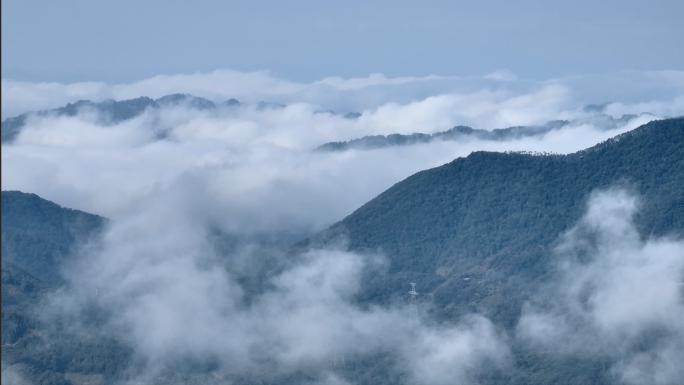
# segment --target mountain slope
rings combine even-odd
[[[88,339],[63,330],[53,322],[46,322],[40,304],[42,299],[64,283],[61,273],[61,269],[75,246],[97,235],[107,223],[104,218],[76,210],[65,208],[32,194],[15,191],[2,191],[2,247],[1,251],[2,269],[2,332],[3,381],[27,381],[37,384],[69,384],[63,373],[94,373],[105,374],[105,380],[113,377],[118,365],[125,363],[130,352],[118,342],[105,338],[97,337]],[[6,373],[8,367],[12,368]]]
[[[439,167],[417,173],[398,183],[328,229],[296,245],[295,250],[339,245],[342,239],[353,251],[385,254],[390,263],[388,273],[369,272],[362,279],[364,287],[357,299],[363,304],[389,304],[399,300],[406,301],[410,282],[418,283],[418,303],[438,321],[452,323],[469,313],[478,313],[487,317],[513,337],[525,303],[543,290],[555,277],[556,256],[554,249],[563,233],[573,227],[586,211],[586,202],[594,191],[616,187],[624,188],[641,196],[642,206],[634,220],[641,237],[670,235],[675,238],[684,238],[684,117],[652,122],[586,150],[568,156],[477,152]],[[483,379],[484,383],[537,384],[559,383],[604,384],[619,381],[609,369],[617,363],[605,356],[582,353],[552,354],[512,338],[511,347],[513,366],[501,379]],[[645,335],[642,344],[634,349],[659,343],[657,337]]]
[[[10,228],[33,234],[38,234],[52,242],[65,246],[72,244],[84,235],[104,225],[105,219],[99,216],[63,207],[42,198],[35,194],[25,193],[18,191],[2,191],[1,196],[2,217],[1,221],[3,230]]]
[[[382,251],[392,263],[386,275],[371,271],[363,278],[364,290],[357,297],[360,306],[391,303],[406,297],[410,282],[418,282],[419,302],[440,321],[457,322],[463,313],[479,312],[510,332],[515,328],[524,301],[551,277],[552,250],[561,234],[575,224],[585,211],[587,199],[593,191],[619,185],[642,195],[643,208],[635,219],[642,236],[684,235],[684,118],[655,121],[584,151],[565,156],[478,152],[436,168],[417,173],[381,194],[329,229],[296,245],[297,249],[326,246],[343,237],[352,251]],[[103,218],[57,206],[34,195],[17,192],[2,192],[2,312],[3,364],[18,366],[36,383],[67,383],[72,374],[102,376],[104,383],[115,383],[126,369],[135,367],[132,350],[122,342],[102,337],[87,339],[70,334],[57,327],[47,327],[27,310],[56,285],[47,283],[60,261],[76,243],[96,234],[106,224]],[[502,378],[481,379],[485,383],[608,383],[610,362],[583,355],[553,356],[514,343],[510,343],[516,366]],[[353,382],[374,383],[391,378],[392,356],[371,356],[341,376]],[[301,383],[307,379],[295,376],[274,382]],[[250,384],[263,379],[257,378],[243,381]]]
[[[59,267],[69,253],[71,247],[80,242],[87,241],[89,237],[95,236],[107,222],[104,218],[76,210],[61,207],[54,203],[43,199],[34,194],[29,194],[16,191],[2,191],[2,263],[9,262],[31,275],[46,283],[53,285],[62,283]]]
[[[383,251],[391,261],[389,275],[382,277],[368,277],[362,301],[386,302],[406,292],[409,280],[416,283],[440,309],[440,315],[445,319],[479,308],[500,323],[512,327],[517,319],[527,283],[542,281],[548,271],[552,248],[559,235],[575,223],[584,212],[587,198],[595,190],[622,184],[642,195],[644,206],[636,219],[641,233],[647,235],[684,234],[684,117],[653,122],[594,147],[571,155],[534,156],[529,154],[477,152],[440,167],[420,172],[397,184],[327,230],[299,244],[298,248],[325,245],[341,236],[347,238],[351,251]]]

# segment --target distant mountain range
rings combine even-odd
[[[50,110],[27,112],[18,116],[5,119],[1,125],[1,143],[6,144],[12,143],[25,125],[28,118],[32,116],[46,117],[51,116],[63,116],[72,117],[86,111],[93,111],[97,113],[100,125],[114,125],[138,117],[148,110],[155,110],[166,107],[184,106],[188,108],[199,110],[213,110],[225,108],[234,108],[242,106],[240,102],[233,98],[217,104],[207,99],[187,94],[172,94],[156,99],[152,99],[148,97],[142,97],[120,101],[110,99],[98,103],[87,100],[81,100],[74,103],[70,103],[63,107]],[[262,101],[253,106],[259,111],[285,109],[283,104]],[[356,111],[342,115],[347,119],[357,119],[362,115]],[[318,111],[314,113],[324,113],[334,115],[339,115],[333,111]]]
[[[620,185],[641,195],[644,206],[635,219],[641,235],[684,237],[684,118],[654,121],[588,149],[569,155],[533,155],[522,153],[477,152],[444,165],[415,174],[393,186],[329,228],[292,246],[292,253],[345,242],[351,251],[381,253],[391,261],[387,274],[370,273],[362,279],[364,287],[356,297],[359,306],[386,305],[406,296],[409,281],[418,283],[419,303],[439,322],[454,322],[467,313],[480,313],[511,334],[521,314],[523,304],[542,285],[552,279],[553,249],[560,235],[572,227],[584,213],[588,196],[597,190]],[[47,337],[35,331],[48,329],[30,311],[46,293],[61,285],[59,263],[80,240],[98,235],[107,219],[59,206],[29,193],[2,191],[2,365],[11,365],[37,383],[68,384],[65,373],[100,376],[100,383],[114,383],[128,368],[135,365],[133,352],[124,343],[101,337],[90,339],[65,332],[55,332],[56,343],[46,344]],[[609,361],[582,354],[555,356],[512,342],[514,366],[510,372],[480,379],[480,383],[533,384],[564,383],[600,384],[611,382]],[[389,381],[385,371],[387,357],[380,354],[337,374],[354,383],[378,384]],[[299,383],[303,380],[294,373],[273,383]],[[456,127],[453,135],[480,131]],[[497,135],[518,135],[514,129]],[[56,355],[63,359],[55,364]]]
[[[520,139],[526,137],[541,136],[552,131],[571,125],[591,124],[602,130],[612,130],[623,126],[633,119],[650,113],[634,114],[626,114],[617,119],[605,114],[598,113],[590,117],[571,121],[565,120],[557,120],[551,121],[541,126],[516,126],[507,128],[490,130],[476,129],[466,126],[456,126],[448,130],[432,134],[416,133],[406,135],[398,134],[366,136],[348,141],[326,143],[318,147],[313,151],[328,152],[345,151],[350,149],[361,150],[370,150],[398,146],[407,146],[438,141],[463,141],[474,140],[501,141]]]
[[[428,143],[435,141],[466,141],[473,140],[502,141],[520,139],[526,137],[542,136],[547,133],[571,125],[578,126],[584,124],[589,124],[606,131],[621,127],[638,117],[651,114],[646,112],[639,114],[626,114],[618,119],[603,113],[607,104],[586,106],[584,110],[592,115],[581,119],[569,120],[554,120],[540,126],[517,126],[491,130],[477,129],[466,126],[456,126],[448,130],[431,134],[422,133],[379,135],[372,135],[346,141],[324,143],[316,148],[315,152],[336,152],[350,150],[371,150],[397,146],[407,146]],[[165,107],[182,106],[198,110],[214,110],[218,108],[234,108],[242,105],[237,99],[230,99],[218,105],[207,99],[187,94],[171,94],[155,100],[147,97],[141,97],[123,101],[107,100],[97,103],[85,99],[56,109],[46,111],[28,112],[18,116],[6,119],[2,122],[1,133],[1,143],[6,144],[12,143],[25,125],[29,116],[75,116],[81,112],[89,110],[94,111],[98,114],[100,124],[107,125],[120,123],[141,115],[147,110],[153,110]],[[284,104],[263,102],[256,103],[255,108],[260,111],[286,108]],[[345,119],[355,120],[360,118],[363,114],[356,112],[351,112],[341,115]],[[318,110],[317,114],[339,115],[336,111]],[[158,138],[162,138],[166,135],[161,131]]]
[[[97,103],[86,100],[81,100],[74,103],[70,103],[63,107],[47,111],[28,112],[18,116],[6,119],[2,123],[1,143],[9,143],[14,140],[26,123],[27,118],[32,115],[41,116],[75,116],[81,112],[89,109],[98,113],[102,124],[116,124],[139,116],[149,109],[158,109],[164,107],[184,105],[190,108],[201,110],[211,110],[220,107],[235,107],[240,106],[240,102],[235,99],[230,99],[218,105],[207,99],[186,94],[171,94],[155,100],[148,97],[141,97],[123,101],[107,100]]]

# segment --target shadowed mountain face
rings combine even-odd
[[[17,191],[2,191],[2,230],[11,229],[18,230],[41,237],[63,246],[70,246],[80,238],[103,226],[106,221],[103,217],[68,208],[64,208],[54,203],[41,198],[35,194],[25,193]]]
[[[2,191],[2,262],[12,264],[32,276],[48,284],[58,284],[63,282],[59,270],[60,266],[76,244],[84,242],[101,230],[107,222],[104,218],[76,210],[68,209],[41,198],[34,194],[28,194],[17,191]]]
[[[518,153],[496,153],[478,152],[436,168],[420,172],[400,182],[325,231],[301,243],[297,247],[319,247],[345,238],[352,251],[383,252],[392,263],[386,276],[370,276],[365,280],[366,288],[358,300],[387,303],[407,291],[408,282],[416,282],[426,301],[434,301],[434,310],[440,319],[450,319],[470,311],[479,311],[491,317],[496,323],[513,327],[518,319],[523,301],[532,287],[548,279],[553,247],[559,236],[575,224],[585,211],[587,199],[594,190],[622,186],[642,196],[643,207],[635,219],[642,236],[674,234],[684,236],[684,118],[677,118],[650,123],[591,148],[571,155],[536,156]]]
[[[73,330],[67,331],[59,320],[46,320],[40,305],[46,296],[66,284],[61,271],[69,265],[77,246],[96,237],[106,226],[106,218],[63,207],[32,194],[15,191],[2,191],[2,336],[3,382],[20,383],[27,380],[31,383],[42,384],[70,384],[63,373],[100,373],[95,377],[108,379],[113,378],[116,366],[126,363],[131,351],[110,338],[94,337],[83,337]]]

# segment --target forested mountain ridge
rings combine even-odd
[[[419,294],[418,303],[438,321],[450,323],[470,313],[482,314],[514,337],[525,304],[554,280],[558,261],[554,250],[564,234],[576,224],[586,211],[589,198],[595,192],[616,187],[627,190],[640,197],[641,207],[633,219],[642,238],[668,236],[673,239],[684,239],[684,117],[652,122],[583,151],[568,155],[535,155],[523,153],[476,152],[439,167],[419,172],[398,183],[326,230],[295,245],[295,250],[326,247],[344,244],[351,251],[384,255],[390,264],[385,274],[375,272],[363,275],[363,289],[357,297],[359,303],[388,305],[406,297],[410,282],[416,282]],[[603,356],[583,353],[549,354],[513,338],[511,347],[514,369],[498,379],[482,379],[483,383],[543,384],[553,383],[603,384],[617,382],[610,368],[615,363]],[[642,347],[656,342],[644,337]]]
[[[18,191],[2,191],[2,229],[11,228],[33,234],[39,234],[43,237],[48,237],[50,241],[66,246],[73,244],[80,236],[104,225],[106,219],[96,215],[77,210],[62,207],[35,194],[25,193]]]
[[[341,237],[347,240],[350,249],[357,251],[383,252],[391,262],[389,274],[381,279],[369,277],[362,301],[390,302],[393,296],[404,294],[409,281],[416,282],[436,305],[441,318],[448,319],[475,309],[489,314],[495,321],[512,327],[516,322],[527,283],[541,282],[547,274],[554,242],[582,216],[587,199],[593,191],[619,185],[641,194],[643,206],[636,219],[637,226],[643,235],[684,235],[684,117],[652,122],[593,147],[573,154],[539,156],[521,153],[500,153],[478,152],[436,168],[419,172],[398,183],[325,231],[298,244],[297,248],[323,246]],[[477,280],[481,285],[468,284]]]
[[[34,194],[29,194],[16,191],[2,191],[2,263],[12,263],[22,270],[46,283],[55,284],[62,282],[59,270],[59,266],[69,253],[71,248],[78,243],[87,241],[89,237],[95,236],[106,224],[105,218],[83,212],[62,207],[52,202],[43,199]]]
[[[27,380],[36,384],[70,384],[63,373],[97,373],[94,378],[109,380],[114,375],[116,367],[125,363],[131,352],[116,341],[99,337],[85,338],[72,331],[68,332],[54,322],[46,324],[39,305],[46,295],[65,284],[61,271],[70,260],[77,246],[95,237],[103,230],[107,223],[106,218],[76,210],[65,208],[36,195],[17,191],[1,191],[2,208],[2,252],[2,336],[3,380],[21,382]],[[13,373],[20,373],[21,379],[5,378],[5,371],[11,365]]]
[[[465,141],[474,140],[499,141],[514,140],[529,137],[542,136],[552,131],[561,129],[571,125],[591,124],[602,130],[611,130],[623,126],[632,120],[643,115],[651,115],[647,113],[624,115],[617,119],[609,115],[600,113],[595,115],[581,119],[570,120],[554,120],[540,126],[516,126],[492,130],[476,129],[466,126],[456,126],[448,130],[431,134],[419,133],[413,133],[408,135],[398,134],[365,136],[360,138],[339,142],[328,142],[318,147],[313,151],[322,152],[336,152],[350,150],[371,150],[389,147],[414,145],[436,141]]]

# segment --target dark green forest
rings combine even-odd
[[[507,332],[513,330],[519,319],[523,303],[546,282],[554,278],[554,248],[562,234],[571,228],[584,214],[589,196],[596,190],[619,186],[641,196],[642,207],[635,219],[641,236],[684,236],[684,118],[655,121],[583,151],[568,155],[476,152],[439,167],[420,172],[401,181],[326,230],[293,245],[289,253],[343,243],[351,251],[384,254],[391,263],[385,272],[369,271],[356,298],[359,306],[389,305],[406,296],[409,281],[418,283],[419,305],[436,322],[456,322],[467,313],[480,313]],[[10,367],[37,384],[75,384],[74,373],[107,384],[132,377],[145,362],[125,343],[88,331],[80,332],[69,327],[68,320],[46,319],[41,312],[41,298],[65,285],[62,271],[81,245],[96,238],[107,225],[107,219],[56,205],[33,194],[11,191],[2,191],[2,370]],[[505,372],[491,369],[477,379],[482,384],[602,384],[612,382],[608,370],[612,362],[586,355],[549,355],[512,343],[515,367]],[[353,383],[396,383],[402,379],[395,371],[391,353],[350,360],[337,374]],[[234,377],[234,383],[297,384],[312,381],[305,373],[297,372],[276,377]],[[179,369],[171,367],[159,383],[206,383]],[[83,315],[82,324],[94,330],[109,315],[92,312]],[[191,371],[208,371],[207,367],[197,363]],[[255,293],[263,279],[250,283]]]
[[[298,249],[347,242],[349,250],[385,254],[391,262],[387,274],[368,274],[363,281],[365,286],[358,298],[359,302],[389,304],[399,297],[405,297],[409,282],[416,282],[425,304],[436,319],[447,323],[469,312],[484,314],[496,324],[512,332],[520,316],[523,303],[547,281],[553,279],[554,247],[561,235],[575,224],[585,212],[587,200],[593,191],[615,187],[621,187],[641,196],[642,207],[634,220],[642,236],[684,236],[684,117],[652,122],[593,147],[570,155],[536,155],[520,153],[476,152],[442,166],[417,173],[398,183],[328,229],[296,245]],[[505,379],[504,383],[541,384],[553,382],[587,384],[608,382],[605,362],[588,357],[550,357],[515,346],[517,371]]]
[[[110,338],[74,331],[60,319],[47,319],[41,309],[41,300],[49,293],[64,285],[62,270],[67,267],[78,246],[96,237],[106,227],[107,219],[76,210],[61,207],[36,195],[13,191],[2,191],[2,325],[2,359],[3,371],[10,366],[35,384],[69,384],[63,373],[97,374],[104,377],[106,384],[117,378],[118,372],[128,366],[133,351]]]

